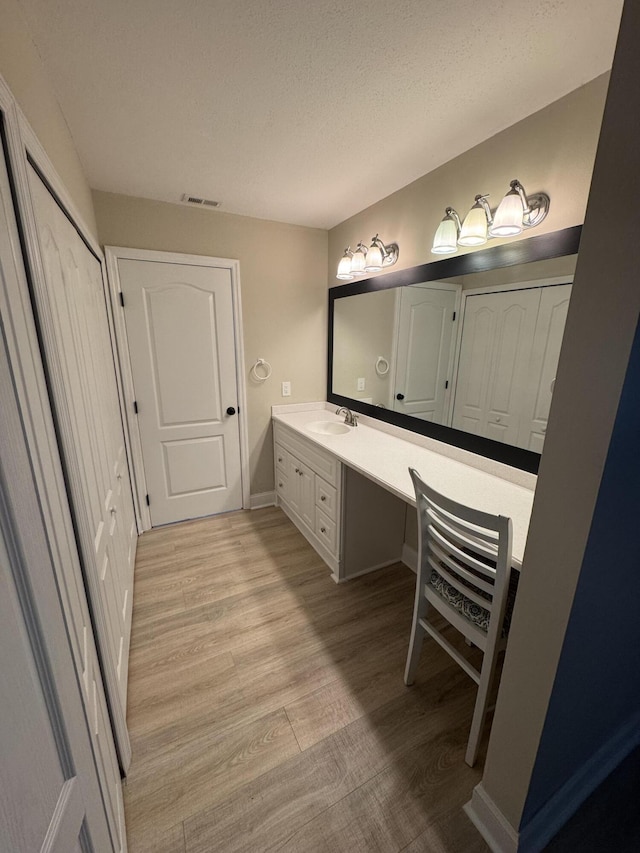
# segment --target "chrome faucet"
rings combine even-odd
[[[336,415],[339,415],[344,412],[345,414],[345,418],[344,423],[350,426],[356,427],[358,425],[357,416],[348,408],[343,406],[336,410]]]

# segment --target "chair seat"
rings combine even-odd
[[[442,599],[457,610],[467,619],[483,631],[487,632],[489,627],[490,611],[474,602],[445,580],[436,570],[432,568],[429,584]],[[502,631],[503,638],[508,635],[518,585],[519,573],[513,570],[510,581]],[[488,595],[483,591],[473,586],[473,591],[483,597],[489,599]]]

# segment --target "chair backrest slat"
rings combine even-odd
[[[446,537],[442,536],[435,526],[429,525],[430,542],[436,543],[458,562],[461,564],[461,568],[472,571],[468,573],[484,583],[478,585],[482,587],[486,592],[492,595],[496,574],[496,566],[485,563],[479,560],[472,554],[463,551],[456,546],[451,540]],[[474,582],[472,578],[468,578],[472,582]]]
[[[446,567],[453,573],[453,580],[448,581],[465,595],[470,594],[473,590],[469,587],[474,587],[486,594],[488,598],[479,597],[490,606],[494,593],[494,584],[490,583],[470,572],[453,559],[440,547],[432,542],[430,545],[430,550],[435,557],[436,563],[433,568],[441,574],[442,574],[437,564],[440,564],[443,569]]]
[[[468,524],[463,524],[449,513],[435,510],[432,504],[428,507],[428,515],[443,531],[445,535],[458,539],[461,545],[472,545],[475,551],[491,559],[495,559],[499,538],[495,531],[488,531],[476,525]]]

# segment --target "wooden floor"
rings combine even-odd
[[[339,586],[333,583],[327,567],[278,508],[220,516],[151,531],[140,538],[136,567],[128,710],[133,759],[124,790],[130,853],[260,853],[273,850],[301,853],[459,851],[479,853],[488,849],[461,810],[481,774],[463,764],[475,690],[474,684],[434,642],[426,646],[415,686],[407,689],[402,680],[410,626],[415,575],[400,564]]]

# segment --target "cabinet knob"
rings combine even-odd
[[[397,393],[396,395],[396,399],[400,401],[404,400],[405,399],[405,395],[401,393]]]
[[[324,495],[322,495],[320,499],[322,502],[326,501],[326,496]]]
[[[281,462],[283,461],[282,457],[278,457],[278,461]]]
[[[279,482],[279,488],[282,488],[283,487],[283,483],[281,482]]]
[[[295,468],[295,473],[299,474],[300,472],[298,468]]]
[[[500,423],[501,422],[501,418],[499,416],[497,417],[496,417],[495,421],[496,423]]]
[[[301,470],[299,470],[298,473],[301,477],[303,475],[303,471]]]
[[[326,533],[326,529],[325,527],[321,527],[320,529],[322,534]]]

